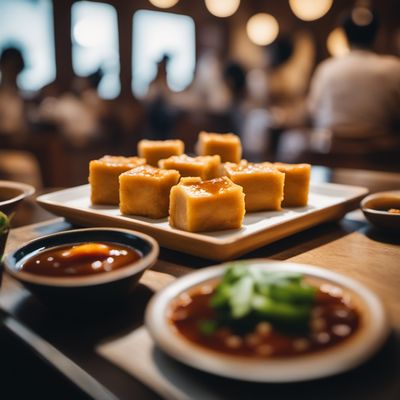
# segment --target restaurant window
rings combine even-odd
[[[192,82],[195,66],[195,27],[193,19],[188,16],[170,13],[144,10],[138,10],[133,17],[133,40],[132,63],[133,74],[132,79],[132,88],[135,95],[142,98],[145,95],[150,82],[154,79],[157,69],[157,64],[166,54],[170,57],[167,70],[168,76],[168,84],[171,89],[176,91],[180,91],[186,88]]]
[[[55,79],[56,74],[53,19],[52,4],[51,0],[0,0],[0,53],[7,47],[16,47],[21,51],[24,58],[25,68],[18,78],[18,83],[21,89],[29,91],[33,91],[38,90]]]
[[[120,92],[120,84],[119,73],[120,69],[119,58],[118,25],[117,14],[115,8],[109,4],[87,1],[79,1],[73,4],[71,12],[72,58],[74,72],[80,76],[87,76],[101,69],[103,76],[98,87],[98,91],[100,96],[108,99],[117,97]]]

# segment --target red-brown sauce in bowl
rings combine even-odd
[[[188,340],[196,344],[215,351],[227,354],[257,358],[273,358],[298,356],[316,352],[330,348],[349,339],[359,328],[361,319],[358,312],[343,294],[341,289],[330,285],[321,285],[317,291],[309,323],[307,329],[296,333],[280,330],[268,321],[259,322],[250,329],[238,332],[228,326],[221,326],[214,332],[210,334],[204,334],[199,327],[202,322],[216,319],[215,311],[209,304],[215,290],[208,285],[203,285],[179,296],[171,305],[169,316],[169,321],[176,330]]]
[[[121,268],[138,260],[142,257],[141,253],[130,247],[114,243],[93,242],[81,244],[60,246],[42,251],[22,262],[21,270],[32,274],[56,277],[69,277],[90,275],[112,271]]]

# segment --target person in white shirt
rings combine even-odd
[[[400,115],[400,61],[398,57],[378,55],[370,50],[378,29],[377,16],[367,9],[358,7],[343,21],[342,25],[350,47],[349,53],[341,57],[330,58],[319,65],[312,79],[308,105],[310,114],[316,134],[320,132],[330,132],[332,139],[348,139],[375,146],[386,146],[394,140],[400,139],[399,129]]]
[[[310,89],[307,101],[307,109],[304,113],[303,120],[310,120],[312,129],[308,131],[295,129],[297,122],[287,124],[289,130],[282,136],[277,153],[277,158],[289,162],[298,162],[308,152],[320,154],[357,155],[364,157],[371,154],[400,152],[400,61],[398,57],[379,55],[371,50],[378,28],[378,19],[368,8],[357,6],[341,23],[350,47],[348,54],[340,57],[332,57],[322,62],[317,68],[311,80]]]
[[[20,89],[18,86],[17,79],[24,69],[25,64],[22,52],[18,47],[7,47],[2,50],[0,57],[0,135],[6,135],[10,137],[21,137],[24,133],[26,126],[25,110],[24,101],[22,97]]]

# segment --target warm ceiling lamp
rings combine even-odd
[[[349,52],[349,45],[343,29],[339,27],[337,27],[330,33],[327,39],[327,48],[330,54],[335,57],[342,56]]]
[[[278,35],[279,31],[279,26],[277,21],[272,15],[265,13],[260,13],[251,17],[248,21],[246,27],[248,36],[252,42],[258,45],[264,46],[270,44],[275,40]]]
[[[330,9],[333,3],[333,0],[289,0],[290,7],[295,15],[300,19],[306,21],[312,21],[320,18],[326,14]]]
[[[228,17],[234,14],[237,10],[240,4],[240,0],[205,0],[205,3],[207,8],[209,12],[215,16],[223,18]]]
[[[368,8],[359,6],[353,9],[352,14],[351,12],[351,17],[354,23],[359,26],[366,26],[370,24],[373,20],[373,15],[371,11]]]
[[[155,6],[161,8],[169,8],[175,5],[180,1],[178,0],[148,0]]]

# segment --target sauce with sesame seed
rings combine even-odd
[[[200,327],[204,322],[211,323],[217,319],[215,310],[211,307],[210,302],[215,290],[209,290],[210,286],[209,282],[183,293],[171,303],[168,315],[169,321],[175,330],[191,342],[217,352],[233,355],[264,359],[269,358],[294,357],[326,350],[348,340],[358,329],[361,323],[361,318],[357,309],[353,307],[349,300],[338,287],[326,284],[320,286],[317,290],[309,322],[305,328],[298,331],[283,330],[268,321],[257,321],[240,325],[221,324],[209,332],[205,332]],[[214,289],[216,285],[214,281],[213,285]]]
[[[97,243],[92,242],[82,244],[58,246],[47,250],[41,251],[35,255],[30,257],[21,263],[20,270],[33,274],[38,275],[57,277],[69,277],[90,275],[112,271],[128,265],[136,261],[142,257],[141,253],[131,247],[113,243],[105,243],[101,242]]]

